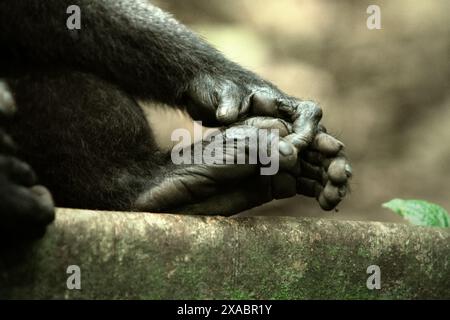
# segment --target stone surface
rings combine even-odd
[[[56,220],[43,239],[27,248],[19,248],[0,254],[0,298],[125,299],[223,299],[233,298],[242,299],[330,299],[450,298],[450,229],[415,227],[405,225],[281,217],[221,218],[139,213],[121,213],[60,209]],[[366,271],[369,265],[378,265],[381,269],[381,290],[369,290],[365,284],[369,275]],[[81,270],[81,290],[68,290],[66,283],[69,276],[66,272],[69,265],[78,265]]]

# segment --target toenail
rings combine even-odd
[[[351,177],[352,175],[352,169],[350,165],[348,164],[346,164],[345,167],[345,172],[347,176],[347,177]]]

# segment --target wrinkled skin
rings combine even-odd
[[[0,117],[18,146],[20,157],[14,156],[11,139],[4,132],[0,131],[0,227],[12,234],[29,233],[25,230],[30,226],[42,231],[54,216],[53,204],[49,193],[44,187],[36,186],[36,177],[30,167],[16,158],[24,159],[36,170],[40,182],[50,189],[57,205],[93,209],[167,211],[173,212],[229,215],[272,200],[301,194],[317,198],[321,208],[332,210],[345,195],[352,170],[342,153],[343,144],[327,134],[319,123],[323,112],[315,103],[294,98],[284,93],[274,85],[229,60],[190,30],[146,0],[2,0],[0,7],[0,76],[7,78],[17,105],[17,122],[6,118],[13,113],[14,103],[6,85],[0,85]],[[162,150],[158,149],[150,128],[135,100],[149,100],[185,108],[193,118],[207,125],[221,126],[226,140],[254,134],[264,128],[280,128],[283,143],[280,148],[281,171],[273,177],[259,175],[260,165],[208,165],[174,166]],[[83,31],[75,34],[66,28],[62,17],[68,6],[76,4],[82,8]],[[268,148],[265,143],[252,148]]]
[[[201,164],[186,166],[175,166],[170,163],[166,164],[169,173],[165,172],[151,184],[145,186],[130,209],[157,212],[176,212],[192,214],[217,214],[230,215],[257,206],[275,199],[283,199],[299,194],[317,198],[322,209],[331,210],[342,200],[347,190],[347,184],[351,174],[350,167],[342,153],[343,144],[331,136],[323,132],[323,128],[317,125],[317,132],[309,145],[304,145],[304,135],[300,128],[300,136],[295,131],[295,120],[291,123],[280,119],[268,117],[250,117],[222,130],[224,139],[229,140],[256,135],[260,129],[278,129],[280,134],[280,172],[273,176],[261,176],[260,171],[261,164],[247,164],[211,165]],[[3,164],[0,168],[0,172],[4,178],[1,187],[2,206],[5,208],[4,225],[10,234],[24,234],[28,237],[37,237],[44,232],[46,225],[54,219],[54,210],[50,194],[43,186],[35,186],[36,177],[30,167],[19,160],[11,156],[14,146],[8,135],[2,134],[2,154]],[[262,101],[256,100],[256,108],[268,110],[260,113],[278,115],[276,100],[271,101],[267,98]],[[4,94],[2,109],[4,115],[12,113],[14,104],[7,92],[7,86],[2,86]],[[227,145],[230,149],[225,155],[238,158],[239,153],[234,154],[235,144]],[[310,118],[312,123],[318,122],[320,115]],[[267,148],[268,144],[258,145],[251,148]],[[80,129],[89,124],[80,124]],[[299,158],[299,150],[303,150]],[[248,149],[242,151],[248,153]]]
[[[202,214],[209,214],[214,213],[226,215],[234,214],[277,199],[289,198],[298,194],[316,198],[323,209],[328,210],[334,209],[345,196],[348,188],[348,182],[351,177],[351,168],[342,152],[343,144],[336,139],[324,132],[320,132],[315,136],[310,148],[304,152],[309,156],[299,157],[296,146],[290,141],[293,134],[292,125],[280,119],[264,117],[254,117],[222,130],[222,139],[231,143],[225,145],[224,158],[232,158],[232,163],[236,163],[240,152],[245,152],[247,157],[251,149],[270,148],[271,142],[265,143],[258,142],[257,146],[247,145],[245,150],[236,149],[239,141],[252,136],[257,137],[259,129],[278,129],[280,136],[278,154],[280,165],[280,171],[274,175],[261,175],[260,170],[261,164],[202,164],[178,166],[152,189],[140,195],[136,203],[136,209],[146,211],[160,211]],[[204,150],[209,143],[199,143]]]
[[[294,144],[298,151],[308,146],[312,141],[317,131],[319,122],[322,116],[322,111],[313,101],[303,101],[287,95],[269,83],[256,77],[253,80],[231,74],[227,80],[220,79],[215,80],[212,75],[196,78],[188,90],[187,110],[194,120],[202,120],[206,126],[217,126],[234,123],[239,120],[251,116],[265,116],[284,119],[292,125],[290,135],[287,139]]]

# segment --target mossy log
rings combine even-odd
[[[287,299],[379,299],[450,298],[450,229],[416,227],[399,224],[297,218],[291,217],[252,217],[240,218],[206,217],[164,214],[105,212],[68,209],[59,209],[55,223],[50,226],[44,238],[32,244],[2,252],[0,259],[0,298],[26,299]],[[381,268],[380,289],[368,289],[366,283],[369,276],[366,269],[373,264]],[[72,265],[80,266],[80,289],[68,289],[68,268]]]

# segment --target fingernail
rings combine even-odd
[[[345,167],[345,172],[348,178],[352,176],[352,169],[350,165],[348,164],[346,164]]]
[[[293,150],[292,146],[288,143],[284,141],[280,141],[279,144],[279,149],[280,153],[284,156],[288,156],[293,154]]]

